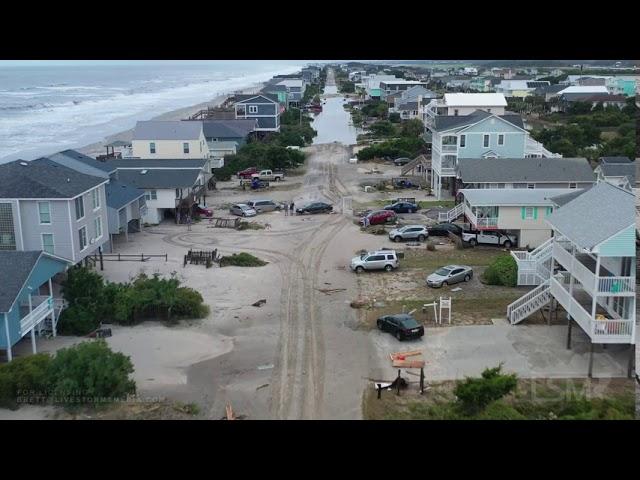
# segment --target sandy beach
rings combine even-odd
[[[218,107],[232,95],[230,94],[224,94],[216,97],[211,100],[171,111],[152,118],[151,120],[182,120],[192,115],[201,110],[211,107]],[[92,157],[106,153],[106,149],[105,145],[118,140],[130,142],[132,139],[134,128],[105,137],[102,141],[90,144],[77,149],[79,152]],[[261,89],[264,84],[261,83],[252,85],[240,90],[244,94],[256,93]]]

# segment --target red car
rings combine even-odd
[[[207,217],[212,217],[213,215],[213,210],[207,207],[201,207],[201,206],[197,204],[193,206],[193,211],[194,215],[197,215]]]
[[[254,174],[258,173],[258,169],[255,167],[251,167],[244,170],[237,172],[237,176],[240,178],[245,179],[251,179],[253,174]]]
[[[390,210],[372,211],[360,220],[360,224],[365,225],[365,219],[368,219],[368,224],[371,225],[383,224],[389,222],[395,221],[397,216],[396,213]]]

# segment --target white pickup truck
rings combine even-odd
[[[468,231],[462,233],[462,240],[469,243],[472,247],[479,244],[487,244],[501,246],[505,248],[510,248],[517,245],[517,237],[514,235],[508,234],[498,231],[490,231],[486,230],[484,231]]]
[[[262,170],[258,173],[252,174],[252,178],[257,178],[264,181],[279,181],[284,180],[284,173],[280,172],[274,172],[271,170]]]

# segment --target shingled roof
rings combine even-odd
[[[458,115],[460,116],[444,115],[436,116],[434,129],[437,131],[443,131],[451,129],[458,128],[474,124],[479,122],[485,118],[492,116],[500,118],[514,125],[519,128],[524,129],[523,121],[520,115],[516,114],[495,115],[491,113],[481,110],[477,110],[468,115]]]
[[[71,199],[107,181],[107,179],[84,174],[45,158],[41,158],[31,161],[18,160],[0,165],[0,198],[18,198]]]
[[[257,119],[239,119],[235,120],[207,120],[203,121],[203,127],[205,138],[244,138],[256,129],[257,125]]]
[[[200,122],[186,121],[138,121],[133,134],[133,140],[198,140],[202,131],[202,125]]]
[[[586,158],[484,158],[482,159],[458,159],[458,174],[463,183],[490,183],[513,182],[595,182],[595,175]]]

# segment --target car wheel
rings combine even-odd
[[[449,285],[447,281],[443,281],[441,284],[441,286],[447,286]]]
[[[418,239],[420,242],[424,241],[426,237],[424,235],[420,235],[419,234]]]
[[[396,331],[396,335],[395,333],[396,338],[400,341],[402,341],[403,337],[401,332],[400,331]]]
[[[470,275],[467,274],[464,278],[465,283],[466,282],[469,282],[471,278]]]
[[[410,211],[409,209],[409,213],[414,213],[417,211],[415,209],[411,209]]]
[[[469,242],[469,244],[473,247],[475,247],[477,245],[477,241],[475,239],[471,239]]]
[[[364,269],[362,266],[358,266],[358,268],[357,266],[355,270],[356,272],[357,273],[361,273],[365,270]]]
[[[279,182],[281,179],[278,177],[276,177],[275,180],[277,182]]]
[[[394,239],[395,242],[397,243],[401,242],[402,238],[399,236],[395,236]]]
[[[387,265],[383,268],[388,272],[392,271],[393,268],[392,265]]]
[[[508,240],[504,242],[503,246],[508,249],[510,249],[512,245],[511,241]]]
[[[377,324],[378,329],[382,331],[383,329],[383,325],[381,321],[379,320],[378,319]]]
[[[246,217],[246,213],[243,212],[242,215],[244,217]]]

